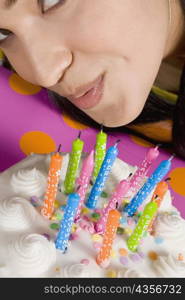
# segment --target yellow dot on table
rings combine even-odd
[[[32,154],[30,153],[45,154],[56,151],[56,145],[52,138],[47,134],[43,132],[39,131],[32,131],[24,134],[21,138],[19,143],[20,145],[21,150],[27,155]]]
[[[151,143],[147,141],[146,141],[143,139],[133,135],[130,135],[131,140],[135,143],[140,146],[147,147],[152,147],[155,146]]]
[[[66,124],[70,127],[74,129],[80,130],[84,130],[90,127],[87,127],[89,126],[84,125],[77,121],[73,120],[70,116],[65,113],[63,113],[62,116],[63,119]]]
[[[171,179],[169,182],[169,183],[171,187],[174,191],[175,192],[180,195],[185,196],[185,168],[184,168],[180,167],[182,168],[177,168],[172,170],[169,174],[168,177],[172,178]]]
[[[117,276],[117,272],[114,270],[108,270],[107,273],[107,277],[110,278],[116,278]]]
[[[155,261],[153,260],[157,260],[158,256],[158,255],[155,251],[151,251],[148,253],[148,257],[152,260]]]
[[[33,95],[39,93],[42,88],[39,86],[34,85],[28,82],[15,73],[13,73],[9,78],[9,83],[11,88],[16,92],[23,95]]]

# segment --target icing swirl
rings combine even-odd
[[[44,194],[46,187],[47,180],[43,174],[38,170],[34,168],[30,170],[28,169],[24,169],[20,170],[15,174],[13,174],[11,180],[10,179],[10,184],[12,188],[15,193],[25,197],[29,197],[34,196],[40,197]]]
[[[168,256],[159,256],[157,260],[153,263],[154,270],[156,274],[156,277],[173,277],[171,278],[180,277],[185,277],[185,262],[177,260],[173,256],[169,254]]]
[[[28,235],[24,234],[20,236],[15,240],[11,241],[8,245],[8,252],[9,262],[11,266],[13,272],[16,272],[18,276],[24,277],[41,276],[51,268],[56,262],[56,251],[54,243],[48,241],[44,236],[37,234],[30,234]]]
[[[140,272],[136,270],[132,269],[122,268],[124,269],[121,269],[118,273],[117,277],[120,278],[145,278],[146,276]]]
[[[79,263],[75,264],[66,265],[63,269],[62,276],[65,278],[83,278],[90,277],[89,274],[88,269],[87,271],[87,266],[83,264]]]
[[[34,221],[36,217],[36,213],[32,205],[25,199],[18,197],[13,197],[9,199],[4,199],[0,201],[0,228],[6,231],[10,231],[25,230],[29,229],[34,223]]]
[[[154,228],[155,236],[159,236],[163,238],[168,243],[168,247],[171,243],[171,246],[176,247],[178,243],[179,245],[180,243],[181,249],[184,243],[185,246],[185,234],[184,236],[185,230],[185,223],[181,216],[177,214],[168,213],[164,213],[158,215],[156,220],[154,224]]]

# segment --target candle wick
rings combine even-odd
[[[115,144],[115,148],[121,141],[121,139],[118,139]]]
[[[102,122],[100,129],[102,133],[103,131],[103,123]]]
[[[79,185],[76,190],[77,193],[81,187],[81,185]]]
[[[176,155],[174,153],[169,159],[169,161],[172,161]]]
[[[169,177],[165,179],[165,182],[171,181],[171,177]]]
[[[130,173],[128,177],[129,179],[131,177],[133,173]]]
[[[60,152],[61,148],[61,143],[58,148],[57,152]]]
[[[157,144],[155,148],[155,150],[159,150],[157,149],[159,148],[163,145],[161,144]]]
[[[79,131],[78,138],[79,140],[81,137],[81,133],[83,132]]]

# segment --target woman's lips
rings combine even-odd
[[[72,97],[67,97],[72,103],[80,109],[90,109],[96,106],[101,100],[103,94],[104,84],[104,75],[101,76],[100,75],[93,87],[83,95],[79,97],[76,98],[71,96]]]

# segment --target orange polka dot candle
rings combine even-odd
[[[115,210],[111,210],[109,213],[107,220],[105,233],[104,236],[103,240],[103,244],[98,255],[97,256],[96,260],[97,264],[104,268],[108,267],[110,260],[113,243],[115,238],[117,229],[119,224],[119,222],[121,215],[119,211]]]
[[[41,214],[45,217],[49,219],[51,218],[54,210],[56,197],[57,193],[58,186],[62,164],[62,155],[58,152],[54,154],[53,154],[51,158],[48,176],[48,180],[47,189],[44,198],[44,204],[42,209],[41,210]]]

